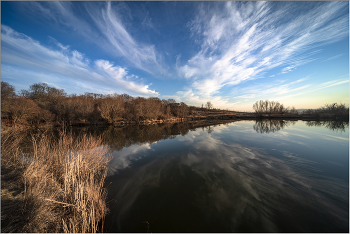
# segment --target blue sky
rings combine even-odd
[[[170,98],[192,105],[200,106],[210,100],[216,108],[244,111],[253,111],[252,107],[255,101],[268,99],[299,108],[317,108],[328,102],[349,103],[349,2],[257,2],[1,2],[1,79],[15,86],[16,90],[27,89],[32,83],[45,82],[54,87],[64,89],[68,94],[89,92],[106,94],[115,92],[119,94],[125,93],[135,96]]]

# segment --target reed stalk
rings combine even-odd
[[[23,188],[21,204],[21,213],[22,217],[18,219],[16,225],[11,224],[7,230],[10,232],[57,232],[76,233],[99,232],[103,231],[104,218],[107,212],[106,201],[106,191],[104,188],[104,181],[107,175],[108,165],[110,158],[108,148],[101,146],[101,139],[85,135],[77,139],[62,130],[58,142],[53,141],[45,134],[32,136],[33,154],[18,157],[19,148],[14,137],[4,136],[6,141],[2,142],[2,157],[4,150],[7,151],[5,160],[8,164],[12,161],[22,162],[24,169],[21,173]],[[12,168],[16,172],[16,166]],[[27,157],[27,161],[22,159]]]

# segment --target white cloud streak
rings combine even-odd
[[[342,39],[348,36],[348,15],[346,2],[333,2],[313,3],[309,8],[309,4],[302,5],[306,8],[300,8],[293,3],[284,2],[279,3],[271,2],[227,2],[222,5],[218,3],[210,9],[204,10],[204,4],[199,7],[198,13],[188,25],[194,39],[201,42],[201,50],[181,66],[178,60],[178,70],[179,74],[190,80],[193,92],[201,97],[210,98],[220,94],[223,87],[230,87],[252,79],[263,78],[265,72],[277,67],[284,66],[280,74],[286,73],[294,70],[300,66],[315,60],[314,55],[321,51],[315,49],[322,45],[329,44]],[[309,85],[294,88],[296,90],[309,88]],[[282,92],[287,92],[282,86]]]
[[[7,64],[18,66],[33,71],[38,71],[38,73],[55,74],[70,81],[73,79],[92,85],[97,84],[106,86],[106,92],[112,92],[116,91],[123,92],[127,92],[135,95],[158,96],[158,93],[153,90],[150,90],[148,85],[139,84],[129,79],[137,77],[128,74],[127,70],[108,61],[102,60],[98,60],[91,63],[89,59],[83,54],[75,50],[71,51],[67,47],[59,46],[62,50],[57,50],[51,49],[42,45],[37,41],[23,34],[17,32],[5,25],[2,25],[1,33],[2,53],[2,64],[3,68]]]
[[[93,43],[112,55],[125,58],[129,63],[129,64],[146,71],[152,74],[156,71],[162,73],[166,72],[159,63],[160,58],[158,56],[154,45],[143,44],[134,39],[123,23],[122,18],[117,9],[122,3],[109,2],[98,4],[90,5],[90,3],[82,3],[86,7],[81,7],[80,11],[87,11],[89,18],[83,18],[79,15],[77,10],[72,2],[61,2],[55,1],[53,2],[26,2],[22,3],[25,10],[29,9],[34,17],[35,17],[38,12],[47,18],[53,20],[58,24],[64,25],[80,35],[91,43]],[[93,24],[88,23],[90,19],[95,24],[97,28],[93,27]],[[117,6],[113,8],[112,4]],[[125,9],[122,9],[125,13]]]
[[[344,54],[342,53],[337,55],[327,58],[329,59],[327,59],[323,61],[328,61],[339,58],[340,57]]]
[[[266,84],[262,84],[253,86],[246,88],[237,89],[236,91],[242,94],[234,97],[235,100],[240,100],[245,101],[263,99],[266,97],[270,97],[269,99],[278,101],[283,100],[289,99],[293,97],[298,96],[319,90],[327,88],[338,85],[341,85],[349,82],[349,80],[339,79],[329,81],[317,84],[316,83],[306,84],[299,86],[299,83],[305,82],[309,78],[304,78],[288,83],[284,84],[278,82]]]
[[[100,31],[112,46],[112,48],[127,59],[138,67],[148,72],[152,73],[148,66],[152,65],[160,67],[157,61],[155,48],[154,45],[142,45],[139,43],[131,36],[122,23],[121,18],[112,9],[111,2],[107,2],[106,8],[101,10],[101,13],[90,13],[91,18],[92,18]],[[147,64],[147,67],[143,66]]]

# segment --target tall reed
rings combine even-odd
[[[21,232],[23,224],[25,221],[22,209],[24,203],[23,194],[23,174],[26,168],[19,159],[20,157],[20,153],[19,146],[24,136],[23,132],[17,128],[13,128],[12,131],[8,131],[1,126],[1,232]]]
[[[26,160],[20,159],[27,163],[26,168],[23,174],[24,192],[24,199],[23,210],[28,216],[22,227],[21,232],[81,232],[85,233],[90,232],[99,232],[103,231],[104,218],[107,212],[106,201],[106,191],[103,187],[104,181],[106,177],[110,158],[108,148],[101,146],[101,139],[85,136],[75,139],[64,131],[62,131],[58,141],[53,141],[45,134],[37,135],[32,137],[32,141],[34,150],[32,154],[25,156]]]

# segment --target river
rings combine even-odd
[[[108,193],[108,206],[110,210],[106,218],[105,232],[349,232],[349,122],[331,122],[266,120],[264,121],[240,121],[221,124],[195,124],[183,123],[147,126],[130,126],[123,128],[99,129],[107,143],[113,150],[109,175],[106,182]]]

